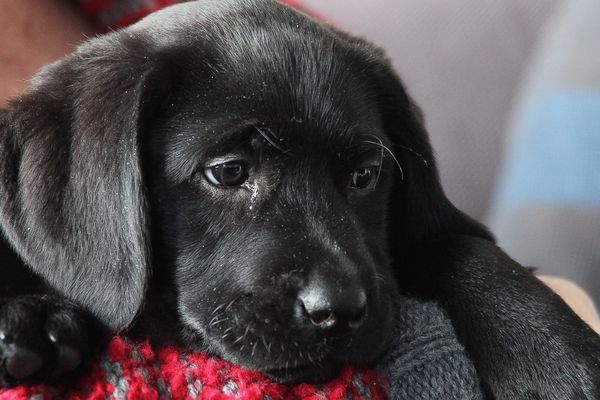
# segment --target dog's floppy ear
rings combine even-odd
[[[390,206],[392,220],[391,231],[392,249],[399,249],[429,237],[447,234],[466,234],[494,240],[486,228],[457,209],[447,198],[442,188],[433,154],[420,110],[408,95],[400,80],[393,71],[383,53],[371,58],[372,75],[376,82],[376,89],[385,131],[393,142],[393,151],[403,169],[397,173]]]
[[[140,164],[140,136],[138,131],[143,103],[156,62],[145,53],[143,44],[126,35],[112,34],[87,42],[69,57],[47,67],[32,80],[32,88],[0,115],[0,224],[5,237],[26,264],[54,288],[83,305],[111,329],[117,331],[125,328],[135,316],[143,300],[149,269],[147,205]]]

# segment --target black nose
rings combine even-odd
[[[347,287],[335,286],[323,281],[316,281],[311,283],[299,292],[297,304],[297,318],[305,325],[309,324],[313,327],[322,331],[340,334],[348,333],[362,325],[367,315],[367,298],[365,290],[356,285]]]

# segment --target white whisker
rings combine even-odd
[[[383,165],[384,154],[383,144],[380,138],[374,135],[367,135],[373,137],[380,143],[380,146],[381,150],[379,166],[376,177],[375,182],[373,186],[373,190],[375,190],[381,174],[382,165]]]
[[[397,144],[396,146],[406,150],[420,158],[426,166],[430,166],[428,162],[422,154],[409,147]]]
[[[395,162],[399,169],[401,177],[401,180],[404,180],[404,174],[403,169],[400,163],[396,157],[393,153],[388,147],[383,144],[379,138],[376,138],[380,141],[378,142],[371,141],[365,140],[360,142],[364,143],[371,144],[378,146],[383,150],[387,151],[388,153],[392,158]]]
[[[283,153],[287,153],[288,151],[279,146],[275,141],[270,135],[271,135],[276,138],[276,136],[270,129],[266,128],[261,128],[257,126],[253,126],[269,144]]]

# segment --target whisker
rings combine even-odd
[[[271,351],[271,344],[267,342],[265,336],[263,335],[261,335],[261,339],[263,344],[269,355]]]
[[[373,276],[373,280],[370,284],[377,290],[383,285],[387,286],[387,281],[384,275],[379,273],[374,273]]]
[[[209,326],[212,326],[214,321],[215,321],[221,316],[218,314],[214,316],[209,322]]]
[[[428,162],[422,154],[409,147],[397,144],[396,146],[406,150],[413,154],[421,159],[426,166],[430,166]]]
[[[380,158],[379,166],[376,177],[375,182],[373,186],[373,190],[375,190],[381,174],[381,170],[383,165],[384,154],[383,144],[380,138],[375,135],[370,134],[366,136],[370,136],[374,138],[379,142],[381,151]]]
[[[238,299],[239,298],[234,298],[236,299],[231,300],[227,306],[226,305],[225,311],[229,310]]]
[[[244,339],[244,336],[241,336],[237,338],[233,343],[234,344],[236,344],[240,342]]]
[[[245,338],[249,332],[251,328],[251,324],[248,324],[243,335],[243,338]]]
[[[211,313],[210,316],[212,316],[225,306],[224,302],[223,304],[221,304],[216,307],[215,308]]]
[[[209,326],[213,327],[220,324],[221,323],[226,321],[230,319],[226,317],[221,319],[211,322],[213,323],[209,323]]]
[[[378,138],[379,142],[370,141],[366,140],[360,142],[378,146],[383,150],[387,151],[388,153],[392,158],[395,162],[399,169],[401,177],[401,180],[404,180],[404,174],[403,169],[400,163],[396,157],[390,149],[382,143],[380,139]]]
[[[262,128],[257,126],[253,126],[261,135],[265,140],[275,148],[285,154],[286,153],[290,150],[286,150],[277,144],[269,134],[276,138],[278,137],[268,128]]]
[[[374,273],[374,278],[377,280],[379,280],[383,282],[386,282],[385,276],[382,274],[378,273]]]

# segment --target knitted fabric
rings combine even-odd
[[[48,400],[113,399],[117,400],[200,399],[272,400],[313,399],[368,399],[381,400],[385,398],[386,388],[386,381],[379,373],[365,369],[346,367],[337,379],[322,385],[296,384],[288,386],[276,383],[264,377],[258,372],[245,370],[215,357],[211,357],[205,354],[182,351],[172,347],[154,349],[147,343],[137,344],[117,336],[110,342],[105,353],[94,362],[90,371],[77,382],[58,386],[49,386],[41,385],[29,388],[21,387],[0,391],[0,400]]]
[[[18,387],[0,391],[0,400],[66,400],[99,399],[134,400],[182,399],[292,400],[363,399],[382,400],[386,398],[402,400],[482,400],[483,396],[474,367],[454,335],[452,327],[442,310],[434,304],[404,298],[399,304],[395,339],[388,353],[375,369],[346,366],[337,378],[325,384],[315,385],[306,384],[286,385],[275,383],[257,372],[245,370],[215,357],[181,350],[172,347],[153,349],[148,343],[136,344],[122,338],[115,338],[109,344],[105,352],[94,361],[88,373],[75,382],[59,386]]]
[[[403,297],[397,306],[398,310],[395,337],[392,347],[378,366],[378,370],[388,378],[391,398],[401,400],[483,400],[484,398],[479,379],[474,366],[463,347],[457,340],[451,323],[444,311],[436,304]]]

